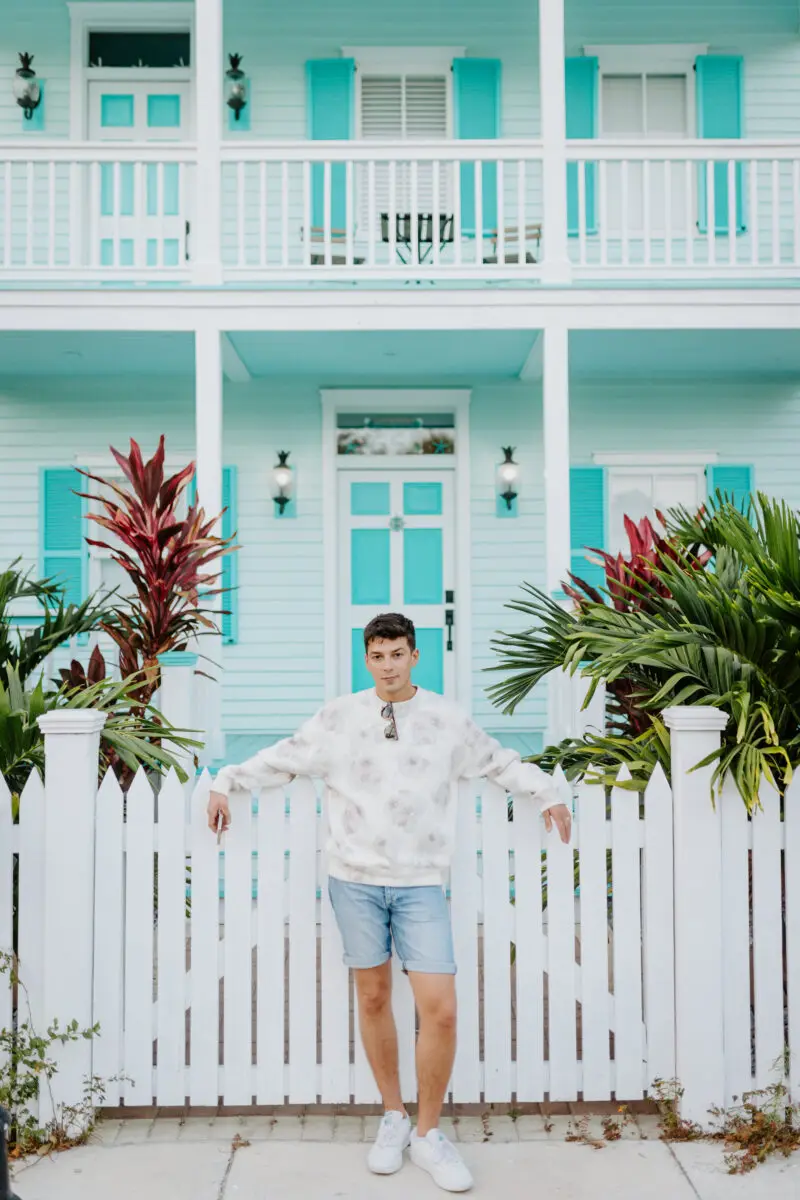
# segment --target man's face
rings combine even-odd
[[[375,682],[387,696],[397,693],[401,693],[409,687],[412,668],[417,664],[419,657],[419,650],[411,651],[407,639],[403,637],[395,640],[374,639],[370,642],[366,655],[366,666]]]

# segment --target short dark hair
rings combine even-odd
[[[370,643],[375,640],[395,641],[405,637],[412,652],[416,647],[416,638],[415,627],[412,621],[404,615],[395,613],[380,614],[368,623],[364,630],[364,639],[365,651],[369,650]]]

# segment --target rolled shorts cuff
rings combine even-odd
[[[407,960],[402,963],[403,971],[407,973],[411,972],[438,975],[454,975],[458,972],[455,962],[435,962],[428,960],[417,961]]]
[[[383,965],[391,959],[391,952],[387,952],[382,956],[375,956],[369,959],[367,956],[361,957],[349,955],[345,953],[342,960],[346,967],[355,970],[364,970],[373,969]]]

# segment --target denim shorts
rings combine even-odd
[[[343,942],[345,965],[355,969],[370,969],[381,965],[391,958],[393,940],[397,955],[404,971],[437,974],[456,974],[456,969],[448,904],[441,886],[388,887],[353,883],[330,877],[328,886],[330,899]]]

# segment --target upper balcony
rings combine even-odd
[[[0,100],[0,284],[138,282],[275,285],[307,283],[579,283],[594,280],[752,281],[798,277],[800,261],[800,46],[796,0],[719,0],[696,7],[623,0],[499,0],[493,7],[446,0],[432,6],[409,0],[400,23],[394,5],[355,0],[346,8],[305,0],[289,11],[270,0],[255,6],[240,0],[164,4],[141,0],[68,4],[66,0],[34,0],[41,21],[31,27],[29,6],[17,8],[4,25],[5,62],[22,49],[33,55],[42,98],[28,121],[11,96],[11,76]],[[216,8],[225,52],[242,51],[247,104],[238,114],[225,103],[235,82],[224,76],[213,17]]]

